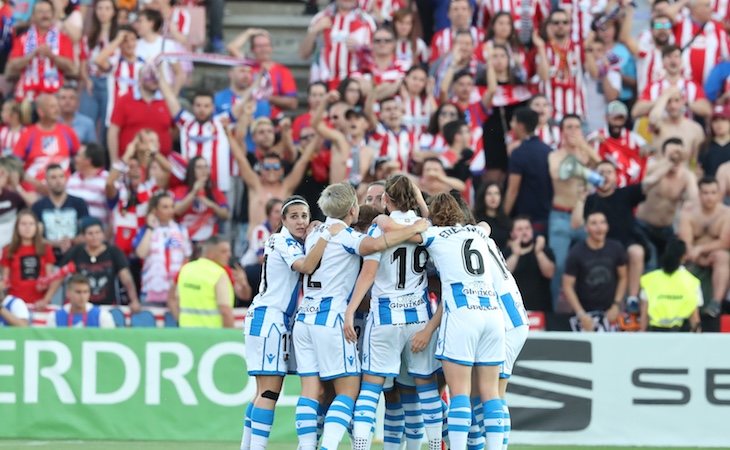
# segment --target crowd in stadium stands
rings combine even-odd
[[[301,59],[312,63],[304,105],[290,68],[272,59],[274,36],[266,29],[248,29],[227,44],[222,41],[223,0],[29,0],[1,3],[0,68],[4,71],[0,142],[0,237],[4,298],[0,312],[0,325],[28,325],[29,311],[67,304],[50,315],[47,325],[110,326],[114,322],[99,305],[128,305],[134,314],[150,306],[169,307],[177,315],[177,274],[215,236],[224,236],[233,246],[212,259],[225,268],[238,306],[246,306],[257,293],[266,239],[280,227],[282,200],[296,193],[308,200],[314,220],[323,218],[315,203],[325,186],[345,181],[355,187],[362,203],[382,211],[383,181],[392,174],[406,173],[427,196],[450,191],[467,201],[477,221],[487,222],[522,290],[527,309],[552,316],[555,311],[570,313],[572,329],[641,330],[652,328],[718,330],[730,279],[730,150],[730,2],[726,0],[654,0],[648,17],[636,13],[636,3],[626,0],[346,0],[322,1],[298,47]],[[229,86],[213,93],[191,86],[193,67],[189,55],[229,61]],[[661,322],[672,310],[662,303],[661,286],[693,296],[690,321]],[[203,9],[210,23],[192,19]]]

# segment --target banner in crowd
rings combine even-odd
[[[244,346],[240,330],[133,329],[113,330],[84,329],[0,328],[0,438],[235,441],[240,439],[244,406],[255,394],[255,383],[245,375]],[[730,335],[658,334],[606,334],[532,333],[510,381],[508,397],[513,419],[513,443],[567,445],[727,446],[730,441],[730,430],[725,423],[730,415]],[[294,409],[299,391],[299,379],[288,376],[278,409],[271,439],[280,442],[295,442]]]

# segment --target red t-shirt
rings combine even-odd
[[[22,245],[11,259],[8,254],[8,246],[4,249],[1,263],[3,268],[9,268],[9,277],[6,288],[9,295],[17,296],[22,299],[27,303],[34,303],[42,298],[45,292],[45,289],[41,291],[36,288],[38,278],[48,275],[46,268],[47,264],[55,264],[55,259],[51,245],[45,245],[45,254],[40,257],[36,256],[34,245]]]
[[[81,146],[74,130],[66,125],[59,123],[50,131],[43,130],[37,125],[33,125],[25,129],[20,136],[14,147],[13,152],[24,164],[24,168],[27,174],[39,180],[44,180],[46,167],[51,164],[59,164],[70,175],[70,160]]]
[[[173,125],[173,119],[164,100],[154,99],[149,103],[135,96],[133,91],[118,99],[111,116],[111,123],[120,127],[119,144],[119,158],[123,156],[127,146],[140,130],[149,128],[158,134],[161,154],[168,155],[172,150],[172,139],[170,130]]]

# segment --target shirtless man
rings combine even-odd
[[[585,181],[578,178],[570,178],[563,181],[559,176],[559,168],[564,159],[570,155],[574,157],[582,164],[586,166],[594,166],[601,160],[592,146],[584,139],[582,132],[582,123],[579,116],[567,113],[561,121],[560,130],[562,141],[560,148],[548,154],[548,164],[554,192],[552,206],[549,217],[548,228],[548,243],[555,256],[555,273],[552,280],[552,297],[556,303],[559,298],[565,261],[572,241],[578,241],[585,238],[585,232],[583,228],[571,228],[571,211],[578,201],[581,188]]]
[[[730,277],[730,219],[730,207],[723,205],[717,180],[711,177],[705,177],[698,182],[700,203],[684,209],[680,215],[679,236],[687,245],[687,260],[700,268],[710,268],[712,275],[712,301],[706,303],[703,313],[714,318],[718,316],[727,291]]]
[[[657,263],[663,252],[667,242],[674,237],[673,224],[678,211],[683,202],[687,205],[692,205],[697,202],[698,192],[695,175],[687,168],[685,155],[684,144],[680,138],[672,137],[664,141],[661,151],[662,158],[672,161],[673,166],[660,181],[645,191],[646,200],[638,206],[636,214],[637,232],[649,256],[647,270],[652,270],[657,267]],[[660,165],[661,160],[650,159],[647,168],[647,176]]]
[[[705,132],[698,123],[685,117],[685,112],[687,107],[685,98],[681,92],[676,86],[672,86],[663,92],[649,112],[649,121],[653,136],[652,145],[655,150],[662,148],[668,139],[674,137],[680,137],[689,152],[688,160],[693,166],[696,162],[699,150],[705,139]]]
[[[240,169],[240,175],[247,187],[248,199],[248,212],[249,224],[256,225],[262,223],[266,219],[265,206],[268,201],[273,198],[285,199],[291,196],[300,183],[308,166],[315,149],[322,145],[322,140],[314,138],[304,148],[289,174],[285,176],[281,157],[274,153],[263,154],[258,174],[252,167],[247,157],[246,141],[235,138],[232,130],[227,129],[232,154]],[[253,110],[253,104],[248,104],[244,109],[243,114],[239,120],[237,126],[236,135],[242,130],[246,130],[251,122]]]

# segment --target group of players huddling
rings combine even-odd
[[[265,450],[274,418],[274,410],[286,373],[298,373],[302,387],[295,420],[300,450],[336,450],[346,431],[350,431],[354,450],[370,450],[380,393],[386,391],[384,450],[400,449],[404,439],[408,450],[420,449],[424,427],[430,450],[439,450],[444,439],[451,450],[506,449],[510,427],[509,411],[504,399],[508,376],[528,334],[527,318],[519,290],[485,224],[476,224],[464,203],[449,194],[436,194],[426,203],[419,189],[405,175],[394,175],[386,180],[382,201],[385,212],[366,230],[352,230],[361,212],[354,189],[348,184],[329,185],[317,202],[327,219],[310,227],[309,205],[298,195],[285,200],[282,211],[282,227],[266,244],[260,289],[244,320],[248,374],[256,377],[257,393],[246,411],[241,449]],[[443,379],[448,387],[449,406],[442,401]],[[429,290],[440,300],[437,307],[430,302]],[[362,299],[370,297],[369,309],[361,307]],[[367,313],[362,334],[362,315],[358,310]]]

